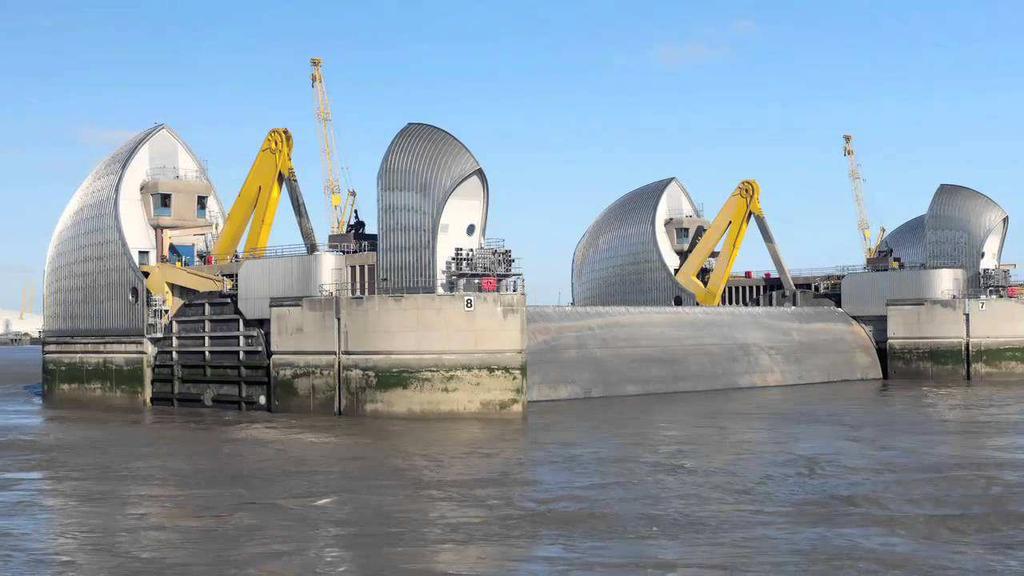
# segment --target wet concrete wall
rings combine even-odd
[[[338,391],[340,373],[337,355],[320,355],[279,353],[271,356],[271,373],[272,387],[271,410],[275,412],[284,412],[332,415],[340,411]]]
[[[911,300],[890,302],[888,309],[888,348],[890,378],[925,378],[937,380],[1007,380],[1024,378],[1024,302],[1014,299],[946,299],[942,300]]]
[[[887,354],[888,378],[895,379],[962,380],[968,378],[967,349],[967,326],[965,314],[965,300],[913,300],[891,301],[887,308]]]
[[[1019,380],[1024,378],[1024,302],[1014,299],[994,299],[990,300],[973,300],[968,303],[970,360],[971,364],[971,379],[979,381],[990,380]]]
[[[525,340],[525,303],[522,295],[477,294],[473,295],[426,295],[350,297],[318,297],[276,301],[271,304],[271,376],[274,387],[272,406],[274,411],[361,415],[521,415],[525,402],[524,344]],[[467,307],[466,297],[473,298]]]
[[[44,340],[43,348],[42,377],[44,400],[48,405],[96,405],[141,407],[148,404],[151,394],[151,375],[152,365],[151,346],[145,338],[101,337],[76,337],[72,338],[49,338]]]
[[[529,401],[534,401],[781,385],[881,378],[879,363],[871,341],[864,329],[841,310],[826,308],[571,307],[540,306],[528,308],[528,335]]]
[[[343,414],[432,415],[521,415],[526,401],[524,358],[526,313],[524,296],[520,294],[488,294],[442,295],[427,294],[339,299],[340,354],[342,406]]]
[[[272,300],[270,307],[271,325],[270,344],[271,348],[270,371],[272,387],[271,410],[277,412],[292,412],[330,415],[339,412],[341,399],[338,394],[340,379],[338,343],[339,339],[338,305],[335,296]]]

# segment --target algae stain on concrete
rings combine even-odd
[[[146,371],[142,358],[122,361],[113,359],[91,360],[68,360],[52,358],[45,358],[43,364],[43,376],[44,388],[51,390],[70,390],[74,389],[112,395],[143,396]]]
[[[344,369],[342,378],[347,414],[380,414],[409,415],[437,413],[442,414],[505,414],[520,413],[525,399],[525,388],[521,372],[516,369],[494,367],[488,368],[394,369]]]

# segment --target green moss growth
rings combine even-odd
[[[498,402],[497,407],[499,411],[506,411],[520,403],[520,399],[516,397],[512,397]]]
[[[272,396],[275,407],[281,406],[282,402],[288,403],[292,401],[300,395],[293,379],[274,376],[272,384],[273,385]]]
[[[927,356],[929,361],[934,365],[944,367],[964,366],[966,361],[963,348],[936,348],[929,351]]]
[[[145,391],[146,371],[146,363],[144,357],[134,358],[108,358],[100,357],[81,360],[43,358],[43,379],[44,391],[48,394],[58,393],[63,390],[80,391],[116,396],[133,396],[142,397]]]
[[[1020,347],[1005,347],[1003,348],[998,348],[982,349],[974,351],[974,361],[986,364],[1019,363],[1024,363],[1024,348]]]
[[[417,371],[393,370],[395,371],[382,371],[374,372],[375,379],[372,388],[377,391],[402,390],[407,390],[413,388],[421,383],[422,378]]]

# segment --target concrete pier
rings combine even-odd
[[[525,297],[520,294],[480,294],[445,295],[423,294],[397,296],[323,297],[271,301],[271,377],[274,387],[273,410],[354,415],[521,415],[526,401],[524,357],[525,337]]]
[[[526,333],[526,310],[524,294],[476,294],[381,296],[343,299],[339,317],[342,323],[341,362],[345,414],[448,415],[521,415],[526,403],[525,343]]]
[[[338,300],[334,296],[304,298],[276,299],[270,303],[271,329],[270,344],[272,353],[270,366],[272,389],[271,410],[277,412],[299,412],[331,415],[340,411],[343,400],[339,394],[340,373],[338,344],[339,340]]]
[[[151,394],[151,381],[153,350],[149,341],[141,337],[70,337],[45,339],[43,345],[42,380],[45,403],[53,405],[78,404],[89,404],[142,407],[148,405]]]
[[[1024,302],[1014,299],[991,299],[968,301],[969,331],[968,345],[971,379],[976,381],[995,380],[1021,380],[1024,376]]]
[[[988,299],[896,300],[888,304],[888,377],[894,379],[971,380],[975,381],[1021,379],[1024,375],[1024,303],[1018,299]]]

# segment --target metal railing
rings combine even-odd
[[[377,282],[372,286],[367,283],[341,282],[321,283],[318,288],[320,296],[360,297],[369,295],[400,296],[424,294],[489,294],[525,294],[526,286],[524,278],[519,276],[510,278],[500,279],[496,282],[492,289],[488,289],[477,280],[454,284],[444,281],[433,281],[404,283],[398,286],[388,286],[386,281],[382,282]]]
[[[666,219],[697,218],[704,219],[702,206],[699,206],[693,211],[671,210],[666,212],[664,216]]]
[[[198,181],[206,182],[206,175],[202,170],[194,169],[186,169],[174,166],[161,166],[157,167],[152,167],[147,170],[144,181],[167,180]]]
[[[789,268],[790,275],[794,277],[818,277],[843,276],[853,273],[876,271],[864,264],[853,264],[827,267]],[[962,263],[949,261],[940,261],[927,264],[905,265],[896,270],[918,270],[948,268],[960,268]],[[777,270],[772,269],[753,270],[738,272],[734,269],[732,277],[741,277],[749,271],[753,277],[759,278],[770,272],[774,278],[777,274]]]
[[[306,245],[302,244],[270,246],[261,249],[246,251],[241,251],[234,254],[210,254],[213,263],[222,263],[258,259],[303,256],[309,253]],[[317,243],[314,248],[314,253],[332,253],[351,254],[376,251],[376,242],[363,241],[361,242],[337,243]]]

